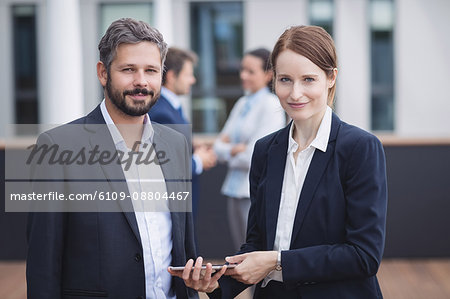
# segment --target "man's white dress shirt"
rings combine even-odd
[[[121,163],[134,208],[143,250],[143,256],[146,286],[146,298],[176,298],[175,291],[171,288],[172,276],[168,273],[167,268],[171,263],[172,258],[171,254],[172,248],[172,226],[171,215],[167,206],[161,206],[161,200],[155,205],[156,201],[145,200],[133,200],[134,198],[139,199],[143,198],[140,193],[143,192],[148,200],[150,194],[156,197],[156,193],[164,194],[166,191],[165,180],[160,166],[155,163],[147,164],[149,165],[132,163],[128,170],[125,169],[125,164]],[[124,159],[130,157],[126,154],[131,152],[109,114],[106,108],[105,100],[103,100],[100,107],[103,116],[113,139],[116,149],[124,152]],[[143,151],[143,157],[146,157],[152,145],[154,132],[148,114],[145,114],[144,126],[139,151]],[[135,160],[138,155],[132,155]],[[146,148],[143,144],[147,144]]]

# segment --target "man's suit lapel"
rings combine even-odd
[[[100,106],[98,106],[86,117],[85,128],[92,133],[89,140],[92,150],[97,144],[98,148],[98,151],[103,152],[115,153],[116,149],[108,128],[101,113]],[[99,163],[112,191],[117,193],[124,192],[128,195],[130,195],[124,174],[120,163]],[[128,197],[124,200],[118,200],[120,206],[135,236],[140,244],[141,244],[140,236],[136,219],[134,212],[130,212],[133,208],[131,198]]]
[[[327,167],[330,158],[334,155],[336,138],[341,122],[337,116],[333,113],[330,136],[326,152],[321,151],[316,149],[310,165],[301,191],[296,213],[290,246],[294,243],[297,236],[300,231],[310,204],[314,197],[315,192]]]
[[[272,250],[273,248],[276,231],[277,222],[283,181],[284,177],[285,163],[287,155],[288,138],[290,126],[287,126],[284,130],[280,132],[273,143],[268,150],[267,171],[267,181],[265,186],[266,200],[266,220],[267,242],[267,250]]]
[[[188,122],[184,117],[182,113],[180,113],[180,111],[174,108],[170,102],[163,96],[161,95],[159,99],[158,98],[158,102],[161,101],[162,108],[167,115],[173,115],[175,122],[174,120],[174,124],[188,124]]]
[[[162,134],[160,125],[154,123],[153,127],[154,131],[154,138],[153,142],[155,146],[155,151],[161,151],[165,152],[167,157],[172,160],[168,163],[164,163],[160,165],[166,182],[166,186],[168,194],[176,193],[180,191],[178,187],[180,183],[179,180],[187,179],[187,177],[183,177],[184,172],[179,172],[180,167],[176,167],[177,163],[185,162],[176,158],[178,158],[173,148],[165,139]],[[172,230],[173,240],[182,240],[185,233],[185,213],[180,213],[172,212],[180,210],[180,206],[175,206],[175,204],[179,204],[181,202],[169,200],[169,208],[171,212],[172,225],[175,229]],[[188,211],[187,206],[185,211]]]

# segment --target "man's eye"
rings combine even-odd
[[[123,69],[122,70],[122,71],[127,72],[131,72],[132,70],[132,68],[125,68]]]
[[[153,69],[148,69],[145,71],[150,72],[157,72],[157,70]]]

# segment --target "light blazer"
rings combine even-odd
[[[227,175],[222,187],[222,193],[231,198],[250,198],[248,180],[252,155],[256,141],[261,138],[284,127],[286,124],[285,112],[280,105],[277,96],[270,92],[266,86],[252,95],[252,100],[245,96],[241,97],[234,106],[220,134],[230,136],[232,143],[224,143],[221,138],[217,138],[214,144],[214,149],[220,162],[225,162],[228,167]],[[242,143],[246,144],[246,150],[233,156],[230,155],[231,150],[235,143]],[[242,111],[249,100],[252,106],[243,118],[241,115]],[[238,139],[236,140],[236,132],[238,131]]]
[[[272,290],[270,282],[266,288],[261,288],[261,282],[257,286],[254,298],[270,298],[275,292],[281,298],[346,298],[382,298],[376,275],[382,256],[384,248],[387,193],[384,149],[376,137],[367,132],[343,122],[333,113],[330,137],[326,153],[316,149],[301,192],[294,223],[290,249],[282,252],[283,289]],[[251,206],[248,219],[247,239],[240,252],[247,252],[261,250],[273,250],[288,143],[289,126],[261,139],[256,143],[251,165],[250,180]],[[232,298],[246,286],[228,278],[220,279],[221,290],[213,294],[222,294],[222,298]]]
[[[114,212],[51,213],[30,213],[27,231],[28,248],[27,261],[27,286],[28,298],[96,298],[100,297],[111,298],[145,298],[145,277],[142,246],[135,214],[126,209],[132,202],[126,200],[120,203],[124,211]],[[99,105],[90,114],[73,122],[86,129],[80,129],[79,136],[73,136],[72,131],[67,124],[41,134],[37,144],[57,144],[64,148],[75,150],[84,147],[91,151],[94,145],[100,144],[106,151],[115,152],[115,147],[107,126],[92,127],[88,125],[105,124]],[[51,169],[53,178],[59,179],[76,178],[95,178],[106,183],[110,191],[129,193],[121,165],[114,162],[93,166],[81,173],[76,168],[60,167]],[[196,257],[192,219],[192,214],[184,212],[171,212],[173,248],[172,253],[172,265],[184,265],[188,259]],[[189,150],[186,142],[182,135],[170,129],[154,125],[154,143],[166,148],[169,157],[182,156]],[[198,298],[198,293],[185,287],[184,282],[178,278],[173,278],[172,282],[177,298]],[[69,182],[58,185],[66,192],[81,192]],[[165,178],[174,178],[175,173],[162,163],[161,167]],[[36,167],[34,179],[49,175],[47,170]],[[189,158],[184,165],[178,165],[177,170],[181,172],[188,169],[190,162]],[[172,185],[167,184],[169,193]]]

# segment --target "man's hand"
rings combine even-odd
[[[204,171],[205,170],[207,170],[215,166],[217,161],[217,157],[214,151],[211,147],[204,145],[202,145],[195,148],[194,153],[201,159]]]
[[[259,282],[267,276],[270,272],[276,268],[278,251],[256,251],[252,252],[228,257],[227,256],[225,260],[230,263],[236,263],[240,264],[233,269],[226,270],[225,275],[229,275],[235,279],[246,284],[255,284]]]
[[[210,293],[219,287],[218,279],[224,274],[227,268],[225,265],[217,272],[212,276],[212,263],[206,263],[206,269],[205,274],[201,277],[201,268],[203,260],[203,257],[198,257],[195,263],[193,270],[192,268],[194,261],[191,259],[187,262],[183,271],[173,271],[169,268],[168,270],[171,275],[179,277],[183,279],[187,287],[189,287],[198,291]]]

